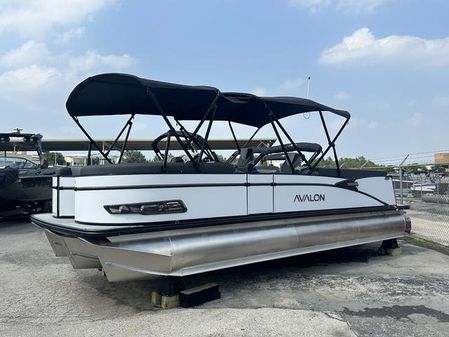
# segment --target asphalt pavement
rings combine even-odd
[[[73,270],[68,259],[55,257],[42,231],[25,220],[15,221],[0,221],[0,336],[389,336],[449,336],[449,256],[432,250],[401,242],[402,255],[394,256],[377,256],[378,243],[324,252],[197,275],[183,280],[188,287],[214,281],[219,284],[222,298],[191,309],[178,309],[162,310],[151,306],[150,292],[157,287],[157,281],[146,281],[119,283],[109,283],[99,270]]]

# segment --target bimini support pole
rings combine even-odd
[[[161,115],[183,150],[189,158],[189,159],[192,163],[197,171],[198,173],[199,171],[199,167],[197,163],[193,158],[185,146],[165,113],[165,112],[160,105],[158,101],[151,90],[147,88],[147,93],[148,93],[160,114]]]
[[[130,119],[129,119],[127,123],[129,126],[127,130],[127,131],[124,142],[122,146],[122,148],[120,152],[120,157],[119,155],[118,163],[121,163],[122,158],[124,154],[124,150],[125,151],[129,136],[133,124],[132,120],[134,117],[134,113]],[[112,149],[112,146],[111,147]]]
[[[206,132],[204,141],[201,147],[200,153],[198,157],[198,163],[200,162],[205,149],[205,145],[208,139],[212,124],[215,117],[215,113],[216,109],[214,109],[212,113],[212,117],[209,121],[209,123]]]
[[[163,167],[165,171],[166,169],[168,159],[168,157],[171,141],[171,135],[170,131],[168,132],[167,133],[167,139],[165,148],[164,152],[163,163]]]
[[[175,121],[179,126],[182,133],[186,139],[186,140],[190,139],[191,136],[189,132],[187,131],[183,125],[179,120],[175,118]],[[196,150],[188,140],[187,143],[187,144],[192,151],[195,152],[196,152]],[[200,146],[193,140],[198,147]]]
[[[92,163],[91,157],[92,153],[92,144],[93,143],[89,142],[88,151],[87,161],[87,165],[90,166]]]
[[[73,116],[71,116],[72,118],[81,130],[89,140],[94,146],[97,150],[109,164],[112,164],[112,162],[98,145],[87,132],[84,128],[80,123],[77,117]]]
[[[192,134],[192,139],[194,138],[206,119],[211,112],[214,111],[214,113],[217,107],[216,104],[220,96],[220,92],[218,90],[215,97],[216,98],[214,98],[205,114],[204,115],[200,122],[195,129]]]
[[[270,122],[277,137],[280,143],[282,149],[285,154],[287,160],[291,168],[293,174],[295,172],[294,167],[292,162],[289,156],[288,157],[288,152],[287,152],[283,142],[279,133],[274,123],[273,117],[271,113],[269,116],[270,120]]]
[[[302,160],[305,161],[306,165],[310,168],[310,164],[307,160],[304,155],[297,146],[296,144],[278,120],[274,113],[271,109],[267,104],[268,103],[264,102],[265,107],[268,111],[269,113],[269,117],[274,130],[284,152],[287,160],[291,168],[293,174],[294,172],[295,174],[295,169],[286,149],[276,128],[275,129],[274,121],[275,121],[286,136],[292,145],[301,157]]]
[[[335,161],[337,170],[337,175],[340,176],[340,167],[336,150],[334,141],[332,143],[328,130],[327,125],[326,125],[322,111],[319,111],[320,118],[324,129],[325,131],[326,137],[328,141],[329,146],[331,146],[333,151]]]
[[[301,158],[306,164],[309,169],[310,170],[311,170],[311,166],[309,161],[306,158],[304,154],[300,150],[296,144],[279,121],[277,118],[275,121],[289,140],[292,145],[301,157]],[[292,173],[294,173],[293,171]]]
[[[332,140],[331,139],[325,123],[322,111],[320,111],[320,117],[324,127],[328,141],[328,146],[326,149],[315,163],[312,168],[315,169],[319,163],[325,156],[330,149],[333,148],[334,156],[336,158],[337,170],[338,176],[340,176],[340,168],[335,147],[335,143],[338,138],[349,121],[349,118],[346,118],[345,122],[343,124],[340,129]]]
[[[251,141],[255,136],[261,128],[260,126],[259,129],[258,127],[249,139],[248,139],[242,147],[239,147],[237,153],[232,154],[227,160],[228,163],[232,162],[239,153],[240,155],[240,152],[241,148],[245,148]]]
[[[228,124],[230,129],[236,146],[239,153],[240,153],[241,149],[238,143],[234,130],[232,126],[231,121],[228,121]]]
[[[123,152],[126,145],[130,130],[132,126],[132,121],[134,118],[135,114],[132,114],[131,116],[125,124],[117,136],[114,141],[108,149],[105,154],[108,156],[111,150],[113,150],[113,149],[121,136],[126,128],[128,127],[127,135],[125,141],[124,146],[122,146],[120,157],[123,155]]]

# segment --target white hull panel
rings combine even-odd
[[[95,176],[90,177],[60,178],[58,193],[54,192],[57,200],[54,204],[60,211],[54,210],[53,215],[62,217],[73,216],[77,222],[92,224],[133,224],[240,216],[270,213],[344,209],[364,207],[376,207],[395,204],[395,197],[391,180],[384,177],[370,177],[356,180],[358,191],[334,185],[346,179],[317,176],[258,174],[143,174],[141,175]],[[139,214],[109,214],[104,206],[111,205],[157,202],[167,200],[182,200],[188,211],[181,213],[143,215]]]

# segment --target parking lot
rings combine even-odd
[[[378,243],[297,257],[199,275],[185,280],[186,285],[196,285],[211,281],[219,284],[222,298],[191,309],[162,310],[151,306],[150,294],[158,282],[146,281],[110,284],[97,270],[73,270],[67,259],[54,257],[43,232],[25,220],[0,222],[0,336],[7,336],[189,336],[392,336],[449,336],[449,256],[401,241],[402,255],[393,257],[377,255]]]

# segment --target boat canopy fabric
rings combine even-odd
[[[75,87],[68,98],[66,106],[71,117],[130,114],[163,115],[171,116],[179,120],[202,120],[214,101],[216,106],[215,113],[207,116],[206,120],[230,121],[256,127],[260,127],[270,122],[270,110],[277,119],[297,114],[315,111],[328,111],[349,119],[351,115],[346,111],[331,108],[308,99],[292,97],[260,97],[248,93],[226,92],[220,92],[217,88],[206,86],[190,86],[144,79],[132,75],[111,73],[96,75],[85,80]]]

